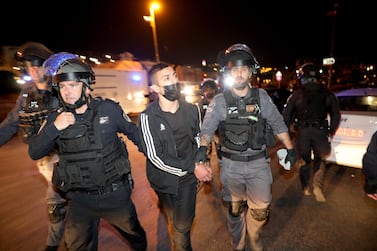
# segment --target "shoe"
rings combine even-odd
[[[58,250],[58,246],[45,246],[47,247],[43,250],[46,251],[57,251]]]
[[[321,202],[325,202],[326,200],[321,189],[322,188],[316,187],[314,187],[313,191],[316,201]]]
[[[307,187],[303,190],[303,194],[306,196],[310,196],[312,194],[309,187]]]

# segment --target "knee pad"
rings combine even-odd
[[[240,216],[245,210],[247,206],[247,202],[245,201],[237,201],[235,202],[229,202],[228,205],[228,211],[231,216],[236,217]]]
[[[67,209],[67,204],[65,203],[50,203],[52,204],[48,204],[48,213],[49,219],[52,224],[55,224],[63,220],[65,217]]]
[[[269,215],[269,207],[262,209],[251,209],[250,207],[249,211],[250,209],[250,213],[252,217],[252,218],[258,221],[263,221],[267,219]]]

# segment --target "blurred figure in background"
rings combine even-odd
[[[203,120],[204,117],[207,109],[210,103],[213,99],[219,92],[219,89],[217,84],[215,80],[213,79],[205,79],[201,84],[201,98],[199,102],[199,106],[201,111],[201,116]],[[213,143],[209,144],[207,149],[208,151],[207,153],[209,157],[210,156],[212,152],[213,147]],[[218,142],[218,132],[216,131],[213,142],[216,148],[216,146]]]
[[[362,162],[362,172],[364,173],[365,179],[365,184],[364,189],[368,197],[372,199],[377,201],[377,131],[373,134],[367,149],[367,150],[363,157]]]
[[[57,109],[58,105],[58,99],[52,94],[51,79],[45,71],[43,67],[44,61],[54,53],[42,44],[35,42],[27,42],[19,47],[16,53],[16,59],[21,62],[27,73],[31,77],[31,81],[22,86],[21,91],[14,107],[0,125],[0,145],[6,144],[16,133],[27,144],[31,136],[36,135],[42,124],[45,120],[49,112]],[[48,234],[46,242],[46,251],[52,251],[57,250],[63,235],[64,231],[66,208],[66,201],[60,192],[56,191],[51,182],[52,172],[54,163],[58,161],[56,153],[52,152],[45,157],[36,161],[37,167],[46,180],[48,184],[46,195],[47,205],[47,210],[49,218]]]
[[[201,84],[201,98],[199,102],[199,106],[201,110],[201,115],[203,119],[204,117],[204,116],[210,102],[211,102],[215,95],[216,95],[220,92],[219,91],[216,81],[213,79],[205,79]]]
[[[325,161],[327,156],[331,151],[331,140],[339,126],[341,117],[339,104],[337,98],[333,92],[332,92],[321,83],[321,77],[320,66],[310,62],[302,65],[297,76],[302,86],[294,92],[288,99],[285,107],[282,112],[286,124],[289,128],[294,123],[296,142],[296,148],[298,154],[305,163],[300,166],[299,173],[300,181],[304,195],[309,196],[314,193],[315,199],[319,202],[325,202],[326,200],[323,194],[323,188],[326,168]],[[327,120],[329,115],[330,121]]]

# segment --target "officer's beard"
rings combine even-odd
[[[249,83],[249,79],[246,79],[241,76],[239,76],[233,79],[233,85],[232,87],[237,90],[241,90],[245,89],[248,85]]]
[[[237,89],[238,90],[243,90],[247,87],[249,82],[247,81],[240,83],[235,83],[233,84],[233,88]]]

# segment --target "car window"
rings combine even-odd
[[[339,103],[341,111],[377,111],[377,96],[338,96]]]

